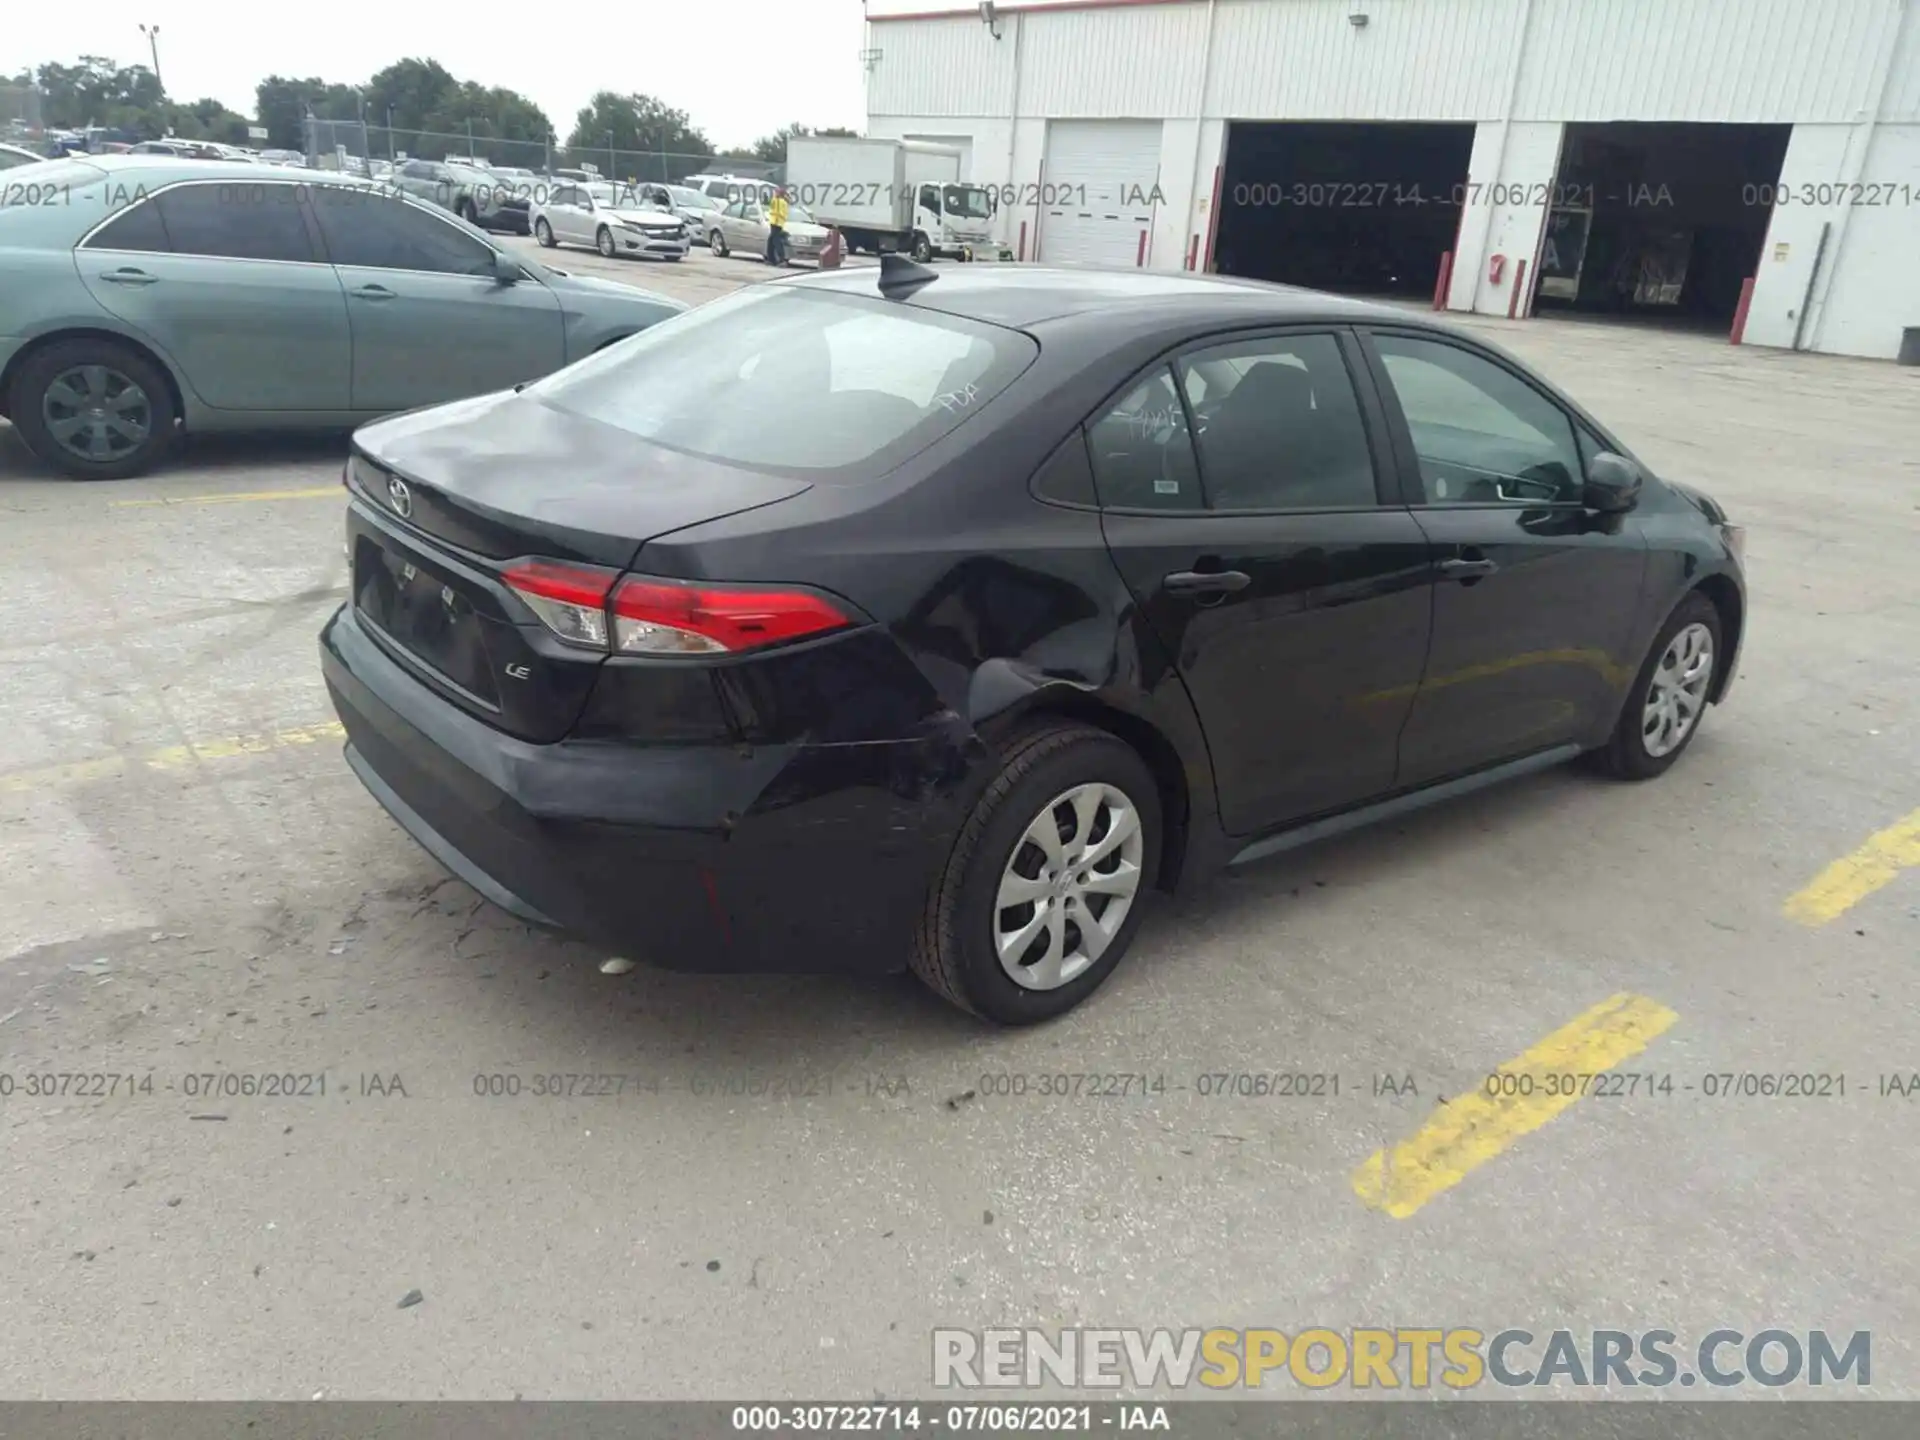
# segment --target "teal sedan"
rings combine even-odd
[[[393,190],[321,172],[237,171],[231,164],[132,155],[46,161],[0,174],[0,412],[45,462],[75,478],[123,478],[152,468],[185,431],[349,428],[379,415],[510,388],[555,371],[685,309],[678,301],[618,283],[575,275],[515,257],[466,221]]]

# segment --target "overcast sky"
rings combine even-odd
[[[77,6],[0,0],[0,76],[49,61],[71,63],[86,52],[127,64],[148,63],[148,47],[138,23],[158,24],[160,73],[170,96],[187,101],[209,95],[250,116],[256,82],[271,73],[355,83],[401,57],[433,58],[461,79],[515,89],[542,106],[564,139],[577,112],[598,89],[647,93],[685,111],[717,146],[744,145],[788,122],[861,128],[864,123],[863,22],[860,0],[615,0],[611,3],[498,6],[437,0],[330,0],[324,4],[256,8],[203,0],[88,0]]]

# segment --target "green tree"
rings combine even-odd
[[[638,169],[643,162],[631,152],[645,153],[648,173],[634,178],[677,179],[697,171],[714,152],[708,138],[691,123],[686,112],[668,106],[650,96],[601,91],[578,113],[566,147],[570,159],[605,157],[609,151],[630,153],[620,164]]]
[[[310,113],[320,119],[346,121],[361,118],[361,98],[355,87],[314,77],[294,79],[271,74],[256,86],[257,123],[268,130],[267,146],[298,150],[305,149],[305,116]]]
[[[67,129],[98,125],[120,128],[154,139],[164,130],[163,98],[158,80],[146,66],[122,67],[103,57],[82,56],[75,65],[49,62],[38,67],[34,78],[42,92],[42,120],[48,127]]]

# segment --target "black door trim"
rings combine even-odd
[[[1377,823],[1399,817],[1497,784],[1558,766],[1582,754],[1581,746],[1569,743],[1463,776],[1436,783],[1274,833],[1244,847],[1228,861],[1229,867],[1237,867]]]

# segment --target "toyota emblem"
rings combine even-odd
[[[412,507],[410,490],[405,482],[396,477],[390,477],[387,486],[389,498],[393,509],[403,519],[410,518]]]

